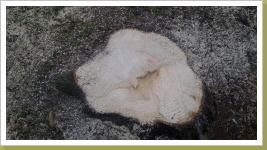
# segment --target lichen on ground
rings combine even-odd
[[[6,113],[7,119],[7,139],[23,139],[27,140],[38,139],[148,139],[194,139],[192,131],[187,133],[180,130],[169,129],[162,124],[155,127],[147,126],[142,126],[135,121],[119,117],[115,115],[108,116],[96,114],[91,110],[79,92],[73,92],[60,82],[67,78],[66,74],[70,73],[103,50],[110,35],[117,30],[125,28],[131,28],[149,32],[154,32],[167,37],[177,44],[186,54],[189,65],[203,81],[213,100],[205,105],[210,105],[209,113],[214,115],[203,115],[199,118],[206,118],[207,122],[203,128],[185,127],[189,130],[193,128],[200,132],[208,139],[226,139],[251,140],[257,138],[257,50],[257,7],[7,7],[7,31],[6,35],[7,47],[6,60],[7,78],[7,109]],[[55,114],[54,120],[55,127],[50,127],[48,120],[49,111]],[[167,133],[179,132],[184,134],[178,136],[170,137]],[[152,136],[151,133],[156,131],[159,133]],[[15,130],[11,130],[13,125],[15,125]]]

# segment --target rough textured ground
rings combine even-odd
[[[7,139],[135,139],[248,139],[257,139],[257,89],[256,85],[257,81],[257,36],[256,7],[7,7],[7,61],[7,100],[7,121]],[[148,32],[154,32],[167,37],[176,43],[185,53],[188,59],[188,63],[204,82],[206,86],[207,98],[203,112],[193,124],[175,128],[163,125],[147,125],[143,126],[133,120],[112,114],[103,115],[94,113],[87,105],[82,95],[72,80],[71,75],[73,70],[103,50],[109,35],[122,28],[133,28]],[[48,115],[53,112],[54,127],[50,126]]]

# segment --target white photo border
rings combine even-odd
[[[45,145],[56,146],[67,146],[72,145],[76,146],[99,145],[143,145],[168,145],[177,146],[175,145],[184,146],[216,146],[226,145],[231,146],[243,146],[247,145],[254,146],[258,146],[263,145],[263,95],[262,90],[263,72],[262,67],[263,69],[262,55],[263,57],[262,36],[262,1],[152,1],[107,1],[1,1],[1,145],[8,146],[24,146],[28,145],[35,146],[41,146]],[[117,141],[115,140],[6,140],[6,6],[257,6],[257,140],[207,140],[203,141],[197,140],[191,141],[193,140],[165,140],[161,141],[145,140],[138,140],[140,141],[132,140]]]

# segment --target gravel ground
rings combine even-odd
[[[7,121],[7,139],[25,140],[62,139],[77,139],[81,140],[112,139],[124,140],[129,139],[170,139],[253,140],[257,139],[257,45],[257,7],[7,7],[7,46],[7,58],[6,62],[7,68],[7,100]],[[80,90],[74,83],[71,74],[75,69],[102,51],[110,34],[122,28],[131,28],[149,32],[154,32],[167,37],[177,44],[186,54],[189,66],[196,72],[206,85],[207,99],[203,111],[194,123],[181,127],[171,127],[160,124],[152,125],[141,125],[136,121],[113,114],[98,114],[89,108]]]

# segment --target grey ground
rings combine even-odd
[[[75,69],[103,50],[109,35],[120,29],[127,28],[133,28],[148,32],[154,32],[167,37],[177,44],[185,53],[188,59],[188,63],[204,82],[212,98],[207,105],[213,105],[203,115],[206,121],[200,132],[198,127],[196,131],[205,139],[245,139],[249,140],[257,138],[257,33],[257,12],[256,7],[7,7],[7,58],[6,62],[7,68],[7,113],[7,139],[102,139],[176,139],[164,134],[159,134],[155,136],[149,136],[152,126],[142,126],[137,122],[125,119],[112,120],[113,116],[107,119],[103,116],[92,113],[85,101],[71,82],[67,84],[69,75]],[[189,131],[171,130],[186,135],[179,135],[180,139],[195,139],[187,135],[193,133]],[[54,127],[49,126],[48,115],[52,111],[54,115]],[[199,120],[196,124],[203,124]]]

